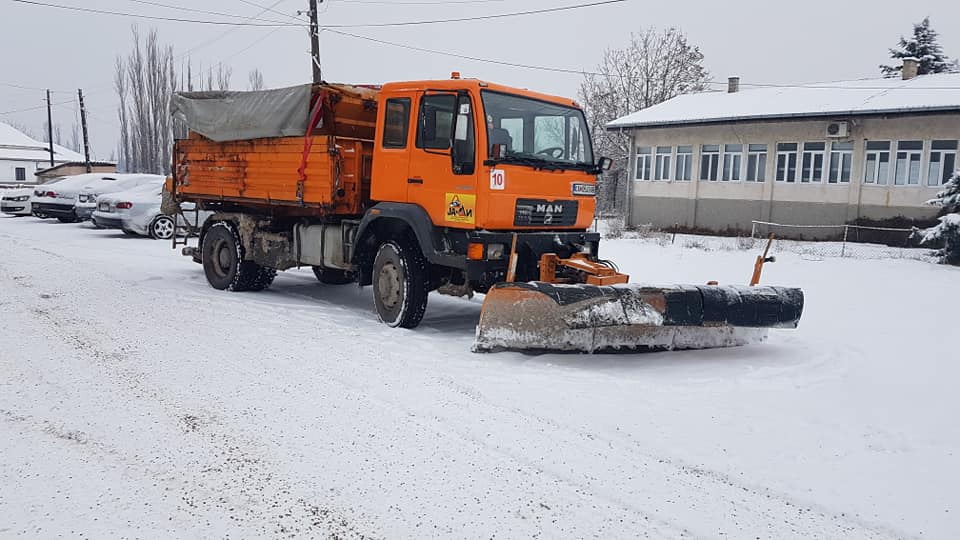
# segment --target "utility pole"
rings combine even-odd
[[[48,131],[50,166],[51,168],[55,166],[54,159],[54,144],[53,137],[52,114],[52,107],[51,103],[50,90],[47,88],[46,93],[47,112],[48,120]]]
[[[309,0],[309,5],[311,48],[311,58],[313,78],[313,83],[316,84],[322,81],[319,46],[318,8],[318,0]],[[319,0],[321,3],[323,0]]]
[[[86,173],[92,173],[92,166],[90,156],[89,141],[87,124],[86,113],[82,91],[82,89],[78,89],[78,93],[81,121],[83,140],[84,153],[85,157]]]

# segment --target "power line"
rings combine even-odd
[[[263,6],[257,3],[253,2],[249,0],[238,0],[241,2],[248,5],[262,9],[261,14],[265,12],[269,12],[287,17],[292,19],[298,21],[306,23],[307,21],[299,17],[289,14],[275,10],[274,7],[284,0],[281,0],[275,3],[268,7]]]
[[[0,112],[0,115],[6,115],[42,109],[46,109],[46,104],[38,106],[20,109],[2,112]],[[52,104],[55,106],[65,105],[73,102],[71,100]]]
[[[628,0],[604,0],[595,2],[535,10],[497,14],[469,17],[429,20],[380,23],[338,24],[334,25],[320,25],[323,29],[340,28],[383,27],[390,27],[435,24],[484,20],[548,13],[572,10],[603,5],[626,2]],[[25,0],[14,0],[17,1],[27,1]]]
[[[333,3],[348,4],[369,4],[392,5],[437,5],[460,4],[479,4],[509,1],[507,0],[452,0],[428,1],[415,1],[417,0],[405,1],[373,0],[327,0]]]
[[[134,3],[148,5],[170,9],[188,12],[212,15],[233,18],[248,20],[254,19],[277,24],[285,24],[278,21],[256,17],[244,17],[233,14],[199,9],[182,6],[161,3],[148,0],[125,0]]]
[[[326,29],[327,32],[400,48],[469,60],[486,63],[529,69],[581,75],[585,74],[594,75],[602,75],[599,73],[582,70],[542,66],[497,60],[466,55],[445,51],[435,50],[368,37],[338,30]]]
[[[121,16],[153,20],[225,26],[266,27],[302,27],[303,25],[280,23],[261,23],[243,22],[217,21],[194,19],[188,19],[145,15],[81,7],[47,3],[31,0],[11,0],[11,1],[24,4],[68,10],[107,15]]]

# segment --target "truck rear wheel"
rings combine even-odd
[[[235,291],[258,291],[268,288],[276,276],[276,270],[253,262],[243,260],[244,252],[239,235],[233,225],[224,221],[219,221],[210,226],[203,239],[202,258],[205,274],[209,284],[216,289]]]
[[[380,246],[374,261],[373,280],[374,300],[379,319],[390,327],[415,328],[421,322],[427,306],[428,290],[427,280],[428,276],[426,261],[418,246],[411,242],[389,241]]]
[[[313,271],[318,281],[324,284],[335,285],[340,285],[349,284],[355,280],[344,271],[336,269],[328,268],[325,269],[319,266],[314,266]]]

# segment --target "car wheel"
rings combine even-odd
[[[203,238],[202,245],[202,262],[208,282],[214,289],[236,291],[258,291],[268,288],[276,276],[276,270],[244,259],[244,252],[241,240],[233,224],[225,221],[218,221],[210,226]]]
[[[161,215],[154,219],[149,228],[149,233],[152,238],[166,240],[172,238],[175,231],[175,227],[173,219],[170,217],[165,215]]]
[[[391,327],[414,328],[420,324],[426,310],[428,293],[427,274],[427,263],[418,246],[410,241],[390,241],[381,245],[375,257],[373,275],[374,300],[379,320]]]
[[[354,280],[348,273],[342,270],[334,269],[329,268],[325,269],[318,266],[313,266],[313,271],[318,281],[324,284],[335,285],[342,285],[352,283]]]

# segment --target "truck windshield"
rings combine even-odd
[[[540,163],[557,167],[571,166],[578,167],[594,167],[591,143],[583,112],[579,109],[529,98],[483,90],[482,97],[486,121],[489,158],[507,162],[526,162],[536,165]],[[507,148],[504,156],[494,156],[493,148],[496,144]]]

